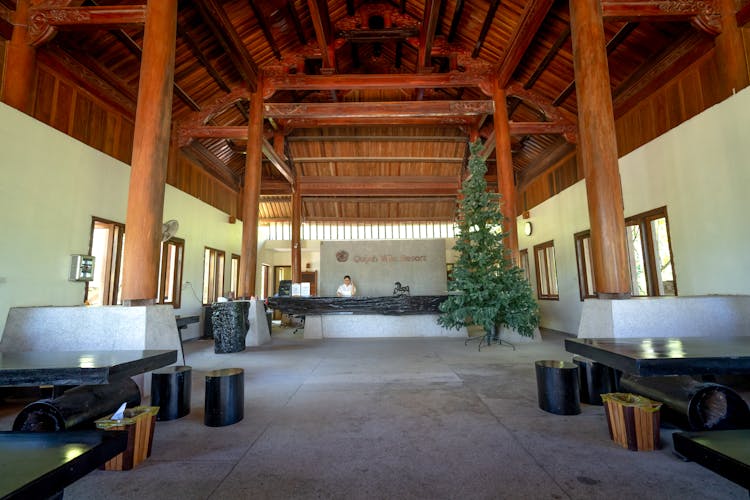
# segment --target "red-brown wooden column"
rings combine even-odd
[[[519,253],[516,214],[516,191],[514,181],[511,147],[505,90],[494,81],[493,86],[493,96],[495,107],[494,118],[495,144],[498,184],[498,191],[502,197],[501,211],[505,219],[505,225],[504,230],[507,234],[505,245],[512,263],[517,266],[519,262]]]
[[[736,18],[737,4],[736,0],[717,0],[717,6],[721,14],[721,33],[715,38],[716,50],[716,55],[719,62],[717,66],[721,72],[721,77],[723,81],[722,90],[726,90],[727,97],[734,91],[738,91],[748,86],[749,80],[747,61],[745,55],[742,32],[738,27]]]
[[[292,199],[291,244],[292,244],[291,255],[292,279],[294,283],[301,283],[301,260],[301,229],[302,207],[302,198],[299,186],[295,185],[293,189]]]
[[[599,298],[627,298],[630,290],[625,236],[622,189],[619,172],[615,127],[602,17],[599,0],[570,0],[570,11],[576,90],[578,100],[579,152],[585,174],[591,231],[592,257],[597,291]]]
[[[17,0],[15,13],[13,17],[13,34],[7,46],[5,65],[5,76],[3,80],[3,86],[0,93],[3,102],[27,114],[31,114],[33,105],[32,99],[34,86],[34,79],[36,67],[36,50],[28,44],[28,20],[30,0]]]
[[[248,136],[244,183],[242,194],[242,216],[243,224],[241,256],[239,274],[239,293],[240,297],[248,298],[256,295],[257,253],[259,206],[262,168],[263,112],[263,89],[262,82],[258,82],[257,91],[251,94],[249,112]]]
[[[169,152],[172,106],[175,47],[176,40],[177,0],[149,0],[147,5],[137,107],[136,111],[126,223],[123,280],[123,300],[125,304],[135,305],[153,303],[158,294],[158,277],[165,184]]]

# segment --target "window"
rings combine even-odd
[[[556,269],[554,243],[552,240],[535,246],[534,247],[537,287],[538,299],[559,300]]]
[[[84,295],[84,303],[91,305],[112,305],[121,304],[121,284],[120,280],[123,260],[122,255],[124,244],[125,225],[123,224],[93,217],[89,254],[95,256],[94,279],[86,283]]]
[[[591,242],[590,231],[584,231],[574,235],[576,253],[577,261],[580,296],[581,302],[586,298],[597,298],[596,293],[593,270],[591,248]]]
[[[240,256],[236,254],[231,254],[230,275],[230,291],[235,299],[238,297],[239,274],[240,260]]]
[[[181,291],[183,264],[184,246],[185,243],[183,239],[173,238],[161,244],[161,253],[159,277],[159,295],[156,302],[160,304],[172,304],[174,308],[181,308]]]
[[[204,268],[203,295],[202,299],[204,305],[209,305],[216,301],[218,297],[222,295],[224,287],[224,268],[225,252],[207,247],[204,252]]]
[[[524,273],[526,279],[530,284],[530,269],[529,264],[528,249],[522,249],[519,253],[520,266]]]
[[[631,280],[631,296],[672,296],[677,295],[677,288],[673,265],[666,207],[663,207],[627,218],[625,222],[629,264]]]

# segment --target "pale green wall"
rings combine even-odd
[[[681,296],[715,294],[750,294],[750,224],[748,220],[750,205],[748,190],[750,186],[750,87],[713,107],[620,159],[625,217],[663,206],[667,207],[678,289]],[[579,297],[573,234],[589,228],[584,180],[530,211],[535,233],[528,238],[519,230],[519,247],[528,248],[533,277],[533,245],[553,239],[555,243],[560,291],[560,301],[541,301],[542,326],[572,333],[577,332],[582,302]]]
[[[82,305],[85,285],[68,281],[69,255],[88,252],[92,215],[119,222],[125,222],[130,167],[7,106],[0,104],[0,173],[2,180],[0,184],[0,333],[4,327],[9,307],[17,306],[52,305]],[[168,185],[165,196],[164,220],[177,219],[181,225],[177,236],[186,240],[183,281],[193,283],[195,296],[189,287],[183,288],[181,309],[174,311],[178,315],[197,314],[200,310],[200,295],[202,287],[203,252],[205,245],[226,251],[226,278],[225,289],[229,288],[229,263],[232,252],[240,254],[242,223],[230,224],[226,214]],[[197,325],[191,325],[186,337],[197,336]]]

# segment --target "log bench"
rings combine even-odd
[[[740,430],[727,430],[692,432],[678,432],[673,434],[673,439],[675,452],[685,458],[701,465],[750,491],[750,429],[742,429]]]

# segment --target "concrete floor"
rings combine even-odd
[[[601,499],[640,498],[709,499],[749,498],[747,491],[694,463],[685,463],[672,455],[671,429],[662,428],[662,449],[655,452],[632,452],[615,445],[609,438],[603,407],[583,405],[580,416],[556,416],[538,409],[533,361],[541,359],[571,359],[563,348],[563,335],[544,330],[541,344],[517,346],[516,351],[496,345],[478,352],[475,345],[465,346],[461,339],[305,340],[275,326],[272,345],[233,354],[214,354],[212,341],[199,340],[185,343],[187,363],[193,367],[192,414],[178,420],[157,423],[151,458],[130,472],[95,471],[65,490],[65,499],[284,499],[288,498],[389,499],[479,499],[484,498]],[[245,419],[228,427],[214,428],[203,426],[204,373],[210,369],[239,366],[245,370]],[[17,409],[0,407],[0,426],[7,431]]]

